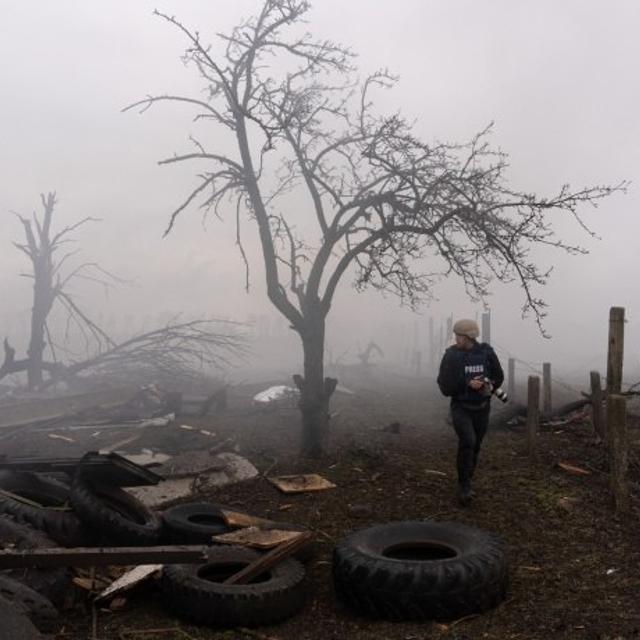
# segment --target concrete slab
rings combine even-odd
[[[230,452],[214,454],[204,451],[196,451],[178,455],[167,460],[160,467],[154,468],[154,472],[166,479],[152,487],[134,487],[127,490],[149,507],[155,508],[164,503],[180,498],[192,497],[197,500],[199,494],[221,486],[257,477],[259,473],[253,464],[245,458]]]

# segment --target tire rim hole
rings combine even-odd
[[[402,544],[391,546],[385,549],[383,553],[384,557],[397,560],[424,562],[444,560],[456,557],[457,553],[454,549],[448,546],[431,543],[427,543],[421,544],[413,542],[408,544]]]
[[[197,574],[199,578],[210,582],[221,583],[241,570],[249,564],[245,562],[229,562],[227,563],[219,563],[204,566],[199,569]],[[249,582],[249,584],[254,584],[268,582],[271,578],[271,573],[266,571]]]

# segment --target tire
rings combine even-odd
[[[401,522],[378,525],[352,533],[339,540],[333,551],[333,582],[337,597],[350,608],[364,615],[398,621],[449,620],[486,611],[500,603],[505,595],[508,582],[508,566],[502,541],[499,536],[457,523],[456,522]]]
[[[164,535],[168,542],[179,544],[212,544],[212,536],[226,533],[232,530],[225,522],[220,507],[212,503],[204,502],[193,502],[180,504],[167,508],[162,515]]]
[[[0,619],[2,622],[0,625],[0,640],[43,640],[44,637],[40,632],[36,626],[31,622],[27,615],[18,611],[12,602],[0,596]]]
[[[58,612],[49,599],[11,577],[0,575],[0,596],[11,603],[14,609],[27,616],[32,623],[41,631],[52,631],[58,620]]]
[[[67,581],[67,570],[63,567],[54,567],[50,568],[32,568],[4,569],[0,574],[17,580],[49,599],[52,603],[59,605],[62,601]],[[27,551],[33,549],[54,548],[58,546],[42,532],[33,529],[30,525],[17,523],[13,517],[3,513],[0,517],[0,548],[8,548]]]
[[[303,587],[305,572],[303,565],[293,558],[287,558],[247,585],[223,585],[223,581],[259,557],[260,553],[251,549],[236,547],[216,546],[209,548],[207,562],[200,565],[165,565],[160,585],[168,603],[177,613],[194,622],[220,628],[230,628],[238,626],[253,627],[275,623],[290,618],[302,608],[306,595]]]
[[[88,532],[84,528],[72,510],[66,511],[60,509],[70,508],[70,491],[69,486],[58,480],[40,474],[28,472],[8,472],[0,474],[0,489],[17,495],[38,504],[36,505],[28,504],[5,494],[0,494],[0,513],[12,514],[19,523],[26,523],[43,532],[52,540],[58,544],[67,547],[82,546],[87,543]]]
[[[75,475],[71,488],[71,501],[78,518],[85,524],[117,544],[136,546],[152,546],[160,541],[162,530],[162,523],[158,514],[150,509],[131,494],[120,488],[91,482],[80,474]]]

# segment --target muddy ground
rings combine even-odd
[[[90,608],[81,604],[64,613],[58,638],[116,640],[186,640],[260,638],[264,640],[363,640],[536,639],[629,640],[640,636],[640,521],[640,436],[637,418],[629,420],[631,505],[628,515],[615,515],[603,447],[592,436],[588,410],[572,414],[568,422],[543,427],[533,453],[527,450],[524,426],[496,427],[488,434],[477,474],[477,496],[471,507],[458,507],[455,498],[455,437],[446,419],[447,405],[430,378],[376,375],[344,382],[354,394],[337,393],[332,404],[333,415],[326,457],[319,461],[299,460],[299,419],[296,409],[263,410],[252,405],[252,396],[276,381],[230,387],[227,410],[200,418],[179,415],[176,421],[198,426],[216,435],[204,436],[178,429],[175,424],[145,430],[144,436],[129,445],[131,454],[143,446],[173,452],[214,446],[246,457],[261,471],[259,478],[220,488],[197,497],[233,506],[258,516],[303,524],[316,532],[317,553],[307,566],[307,602],[301,613],[280,624],[252,630],[217,630],[186,623],[165,606],[153,582],[138,586],[119,611],[99,610],[93,623]],[[397,623],[363,618],[346,609],[334,596],[331,578],[331,554],[335,541],[345,534],[375,523],[426,518],[467,523],[501,535],[505,540],[511,571],[507,599],[497,608],[483,615],[444,623]],[[75,432],[72,443],[41,432],[26,443],[22,434],[5,435],[0,443],[7,455],[70,455],[123,439],[127,431]],[[318,473],[337,485],[334,489],[293,495],[280,493],[264,476],[305,472]],[[579,396],[562,390],[554,398],[559,405]],[[557,465],[563,461],[582,468],[588,473],[570,473]]]

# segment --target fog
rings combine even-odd
[[[554,267],[548,286],[539,293],[548,304],[544,339],[533,319],[520,316],[524,300],[519,287],[495,282],[489,302],[493,343],[503,357],[514,356],[534,371],[547,361],[563,376],[588,378],[589,369],[605,371],[610,306],[626,308],[625,383],[639,380],[640,298],[636,291],[640,202],[636,188],[640,166],[640,88],[636,79],[640,48],[640,5],[634,0],[540,0],[526,3],[509,0],[396,0],[318,0],[308,16],[310,32],[354,48],[362,75],[385,66],[400,76],[399,86],[381,97],[380,109],[404,112],[424,138],[463,142],[494,121],[493,143],[511,156],[509,178],[513,187],[551,196],[567,181],[574,188],[631,180],[628,193],[605,199],[597,210],[585,208],[580,213],[598,239],[563,218],[557,224],[565,239],[589,249],[589,255],[571,257],[555,252],[538,252],[541,268]],[[89,215],[102,221],[81,227],[75,235],[81,259],[92,260],[129,282],[109,290],[78,288],[79,303],[115,327],[150,324],[179,313],[261,321],[261,333],[289,331],[266,300],[260,261],[251,261],[251,290],[246,293],[244,265],[235,246],[235,227],[212,218],[204,221],[198,209],[184,211],[170,235],[163,237],[170,215],[194,185],[195,166],[159,166],[157,162],[189,147],[193,113],[175,104],[163,104],[144,114],[122,108],[151,94],[196,94],[203,88],[200,79],[179,60],[186,43],[176,29],[151,14],[154,9],[173,15],[208,41],[260,8],[260,0],[137,0],[64,0],[3,2],[0,80],[3,94],[0,201],[1,333],[19,345],[30,306],[30,282],[19,275],[30,266],[12,242],[23,238],[16,212],[27,216],[40,211],[39,194],[54,191],[58,194],[57,225],[64,226]],[[425,336],[430,317],[438,329],[449,316],[479,317],[484,307],[470,302],[457,281],[451,279],[437,287],[436,301],[417,314],[399,307],[397,300],[370,293],[357,295],[344,280],[329,316],[329,350],[354,363],[358,349],[372,339],[382,346],[388,360],[401,359],[412,336]],[[293,335],[268,365],[289,375],[301,356]]]

